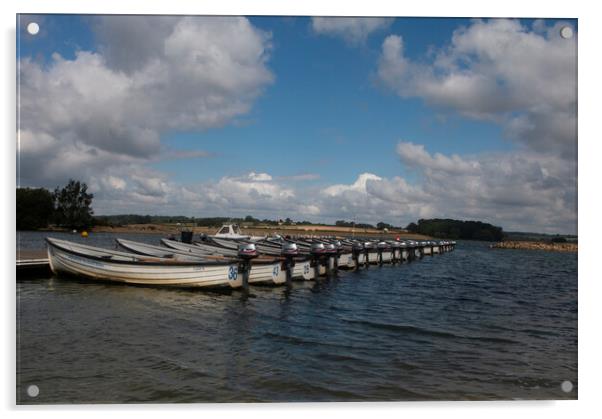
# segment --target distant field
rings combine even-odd
[[[282,235],[335,235],[348,237],[359,236],[368,236],[393,238],[397,237],[420,240],[427,239],[431,237],[418,234],[414,234],[403,231],[392,230],[386,233],[381,230],[375,229],[364,229],[347,227],[329,226],[305,225],[298,225],[294,226],[266,226],[241,228],[244,234],[260,236],[277,234]],[[98,226],[93,229],[94,232],[111,232],[115,233],[124,232],[178,234],[182,226],[171,224],[133,224],[131,225],[116,227]],[[211,227],[187,227],[193,230],[195,234],[215,234],[219,228]]]

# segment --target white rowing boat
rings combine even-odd
[[[237,261],[230,258],[225,258],[222,256],[216,256],[203,251],[200,249],[195,253],[159,246],[123,239],[115,239],[118,245],[125,249],[129,252],[142,255],[161,258],[168,258],[181,261],[201,262],[208,261],[216,261],[221,260],[236,263]]]
[[[173,287],[225,287],[238,288],[242,286],[242,279],[238,272],[238,264],[234,263],[213,262],[199,263],[181,261],[136,255],[128,253],[108,250],[52,238],[47,238],[48,257],[52,271],[56,274],[64,273],[98,280],[131,284]]]
[[[165,254],[172,255],[175,260],[195,261],[202,264],[212,260],[228,260],[221,256],[214,256],[198,254],[193,254],[185,251],[166,248],[167,247],[156,246],[123,239],[117,239],[119,245],[135,253],[155,257]],[[286,282],[286,273],[281,268],[281,261],[269,260],[258,261],[253,262],[249,276],[249,283],[256,283],[279,284]],[[230,259],[233,264],[239,261]]]

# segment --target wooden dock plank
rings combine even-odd
[[[50,271],[50,267],[46,249],[17,249],[16,262],[16,268],[17,276],[25,276],[36,273],[44,273]]]

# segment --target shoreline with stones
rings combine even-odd
[[[546,251],[569,252],[578,252],[578,243],[555,243],[547,242],[525,241],[503,241],[489,246],[494,249],[506,249],[529,250],[542,250]]]

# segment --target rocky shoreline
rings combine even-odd
[[[578,243],[556,243],[546,242],[524,241],[503,241],[490,246],[491,248],[502,249],[515,249],[538,250],[550,251],[567,252],[578,252]]]

